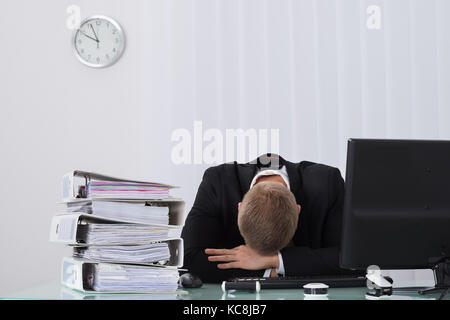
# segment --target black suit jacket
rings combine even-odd
[[[280,251],[283,259],[286,276],[295,275],[336,275],[349,272],[339,268],[339,247],[341,235],[341,224],[344,193],[344,182],[338,169],[324,165],[305,161],[298,163],[292,163],[283,159],[289,178],[291,190],[301,208],[297,230],[292,240],[294,246],[288,246]],[[238,204],[249,189],[252,180],[257,171],[257,164],[246,164],[229,163],[209,168],[205,172],[192,208],[186,219],[182,234],[184,241],[184,267],[191,272],[200,276],[204,282],[218,282],[239,276],[260,276],[264,275],[264,270],[253,271],[240,269],[232,269],[222,270],[217,268],[217,262],[209,262],[204,252],[205,248],[233,248],[240,245],[245,244],[237,226]]]

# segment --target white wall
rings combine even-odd
[[[113,175],[165,181],[182,186],[178,194],[186,198],[189,209],[206,165],[173,165],[170,160],[172,130],[179,128],[192,129],[194,120],[202,120],[204,128],[280,129],[280,153],[292,161],[309,160],[322,162],[344,168],[347,137],[450,138],[450,39],[448,35],[450,4],[449,0],[319,0],[85,0],[3,0],[0,5],[0,195],[0,212],[2,219],[0,226],[0,291],[19,289],[29,284],[58,279],[60,258],[70,252],[65,248],[48,242],[49,225],[59,199],[60,178],[66,172],[76,168],[102,172]],[[66,27],[66,7],[72,4],[80,5],[84,17],[97,13],[112,16],[122,24],[127,36],[127,48],[121,60],[109,69],[95,70],[80,64],[74,56],[70,43],[71,32]],[[382,7],[382,29],[375,31],[366,29],[366,9],[371,3]]]

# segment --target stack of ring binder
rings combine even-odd
[[[175,186],[159,183],[122,179],[90,172],[75,170],[63,176],[61,211],[51,219],[50,241],[61,243],[71,247],[73,251],[72,256],[63,258],[61,280],[63,286],[87,293],[174,293],[178,290],[179,269],[183,264],[183,242],[181,234],[185,204],[183,200],[170,197],[169,190]]]

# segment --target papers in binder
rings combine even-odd
[[[89,262],[70,257],[63,258],[61,282],[68,287],[82,291],[89,292],[142,293],[160,293],[165,292],[170,293],[177,292],[179,275],[177,268],[163,267],[141,266],[121,264],[115,264],[96,262]]]
[[[156,292],[172,292],[177,290],[178,286],[178,270],[156,268],[150,269],[142,266],[120,265],[104,264],[100,263],[98,264],[93,264],[87,275],[90,282],[90,286],[94,291],[107,292],[117,292],[121,291],[144,292],[149,291]]]
[[[150,264],[162,264],[166,260],[164,265],[181,267],[183,264],[183,241],[180,237],[181,232],[181,228],[177,227],[156,227],[151,225],[135,224],[126,224],[115,222],[109,220],[82,214],[67,214],[54,216],[51,224],[50,241],[62,243],[76,247],[82,247],[86,249],[74,249],[74,254],[77,253],[87,259],[99,261],[113,261],[117,263]],[[169,250],[169,258],[167,259],[166,243]],[[120,259],[110,260],[115,256]],[[164,243],[163,245],[154,243]]]
[[[75,247],[73,253],[74,257],[103,262],[116,262],[136,264],[145,264],[158,263],[162,265],[166,264],[170,258],[170,252],[168,243],[164,242],[160,242],[156,243],[152,243],[143,245],[115,246],[101,246],[79,247]]]
[[[185,207],[184,201],[179,199],[172,198],[165,200],[117,200],[111,199],[107,200],[93,199],[95,200],[79,199],[63,203],[60,210],[62,214],[84,214],[113,221],[117,221],[131,223],[136,223],[168,226],[181,226],[183,223],[183,215]]]
[[[116,244],[142,244],[163,239],[168,238],[168,229],[154,227],[149,225],[131,224],[121,224],[117,223],[107,224],[91,223],[87,224],[78,225],[77,240],[80,244],[91,245],[103,245],[107,244],[111,245]]]
[[[180,238],[181,234],[181,227],[175,226],[159,226],[142,224],[124,223],[113,220],[85,214],[76,213],[72,214],[64,214],[53,216],[50,231],[50,241],[63,243],[69,245],[81,246],[96,245],[123,245],[144,244],[157,241]]]
[[[163,199],[169,197],[169,188],[165,185],[153,183],[138,183],[114,181],[92,180],[87,183],[86,196],[89,198],[130,198],[143,199],[141,198],[150,199]]]
[[[91,214],[102,217],[139,223],[169,225],[169,207],[161,205],[146,205],[146,203],[135,203],[112,201],[85,201],[83,202],[77,202],[67,203],[65,210],[68,213],[80,212],[82,213]]]
[[[110,198],[119,199],[164,199],[169,198],[169,190],[175,187],[170,185],[156,182],[140,181],[135,180],[123,179],[86,171],[75,170],[63,176],[62,191],[63,201],[66,202],[82,198],[95,198],[106,199]]]

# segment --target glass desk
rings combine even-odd
[[[310,300],[311,298],[305,297],[302,289],[280,289],[262,290],[258,293],[242,292],[230,292],[224,295],[219,284],[204,284],[201,288],[191,289],[181,289],[175,294],[99,294],[85,293],[70,289],[63,286],[58,283],[44,283],[21,291],[8,293],[0,292],[0,299],[7,299],[66,300],[78,300],[82,299],[91,300],[115,300],[119,299],[134,300]],[[368,288],[362,287],[360,288],[329,288],[328,297],[319,300],[362,300],[366,299],[365,294]],[[394,291],[393,295],[389,297],[384,297],[381,299],[396,300],[427,299],[433,300],[438,298],[440,294],[436,293],[424,296],[419,294],[415,291]],[[447,295],[446,300],[450,299]]]

